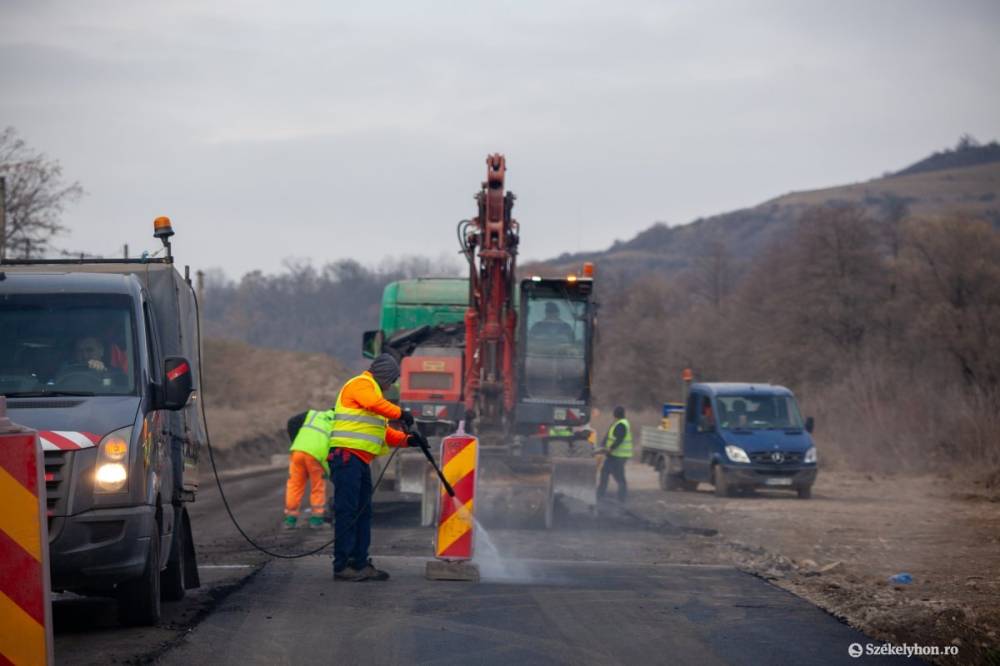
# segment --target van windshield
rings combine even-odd
[[[795,399],[789,395],[775,395],[743,394],[719,396],[717,398],[719,424],[723,429],[734,430],[759,429],[802,429],[803,423]]]
[[[118,294],[61,294],[0,294],[0,393],[9,397],[48,395],[130,395],[136,392],[135,336],[132,324],[132,304],[129,296]]]

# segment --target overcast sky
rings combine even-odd
[[[674,224],[760,202],[782,193],[868,179],[953,144],[966,131],[985,141],[1000,136],[1000,2],[609,2],[252,2],[0,1],[0,126],[13,125],[29,144],[61,162],[69,179],[80,181],[88,195],[64,215],[73,232],[58,243],[63,248],[112,254],[126,241],[135,250],[157,247],[150,235],[152,217],[167,213],[176,223],[175,254],[197,268],[222,267],[232,278],[254,268],[277,272],[286,258],[310,259],[317,264],[344,256],[375,264],[386,255],[419,254],[442,256],[456,251],[455,223],[472,215],[487,152],[504,151],[522,233],[522,259],[545,258],[567,251],[602,249],[659,221]]]

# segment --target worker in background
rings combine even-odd
[[[296,528],[307,481],[310,487],[309,497],[311,513],[308,523],[310,528],[317,529],[322,527],[326,501],[325,478],[329,476],[328,457],[334,412],[330,410],[325,411],[309,410],[296,429],[290,449],[289,476],[286,484],[284,529],[292,529]],[[294,417],[287,423],[290,437],[293,431],[293,422],[298,419]]]
[[[372,485],[370,463],[377,456],[386,454],[390,447],[419,446],[420,434],[410,434],[388,427],[388,420],[401,420],[407,428],[413,424],[413,415],[384,398],[383,394],[400,376],[400,366],[392,355],[384,353],[375,358],[368,370],[346,382],[336,401],[329,459],[334,487],[334,579],[347,581],[388,580],[389,574],[374,567],[368,556],[370,541],[372,509],[371,505]]]
[[[598,499],[602,499],[607,489],[609,476],[614,478],[618,488],[618,498],[620,502],[625,502],[627,494],[627,486],[625,474],[625,464],[632,455],[632,436],[629,422],[625,417],[625,409],[621,406],[615,406],[613,413],[615,420],[605,436],[603,443],[603,450],[605,454],[605,459],[601,467],[600,478],[597,494]]]

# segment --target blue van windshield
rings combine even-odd
[[[790,395],[743,394],[718,396],[716,399],[719,413],[718,418],[721,427],[728,430],[765,429],[802,429],[803,423],[795,399]]]
[[[23,294],[0,294],[0,393],[9,397],[48,395],[130,395],[136,392],[135,338],[132,323],[132,304],[129,296],[120,294]]]

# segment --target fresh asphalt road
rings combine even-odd
[[[418,515],[413,505],[378,503],[372,552],[377,564],[393,573],[389,582],[334,583],[328,553],[295,560],[271,560],[249,548],[232,527],[212,487],[205,487],[191,513],[206,587],[179,604],[165,604],[165,619],[157,628],[125,629],[115,626],[110,602],[87,599],[62,600],[56,604],[57,663],[148,662],[171,664],[539,664],[685,664],[870,663],[876,659],[850,659],[847,646],[872,641],[808,603],[757,578],[725,566],[699,564],[699,552],[713,547],[712,538],[655,529],[615,512],[594,516],[571,516],[553,531],[490,530],[492,549],[476,541],[484,581],[475,584],[425,580],[423,568],[432,551],[433,530],[414,526]],[[330,530],[279,533],[284,476],[281,470],[227,481],[230,502],[244,527],[267,545],[288,552],[312,549],[330,538]]]
[[[162,664],[277,664],[795,664],[856,663],[847,655],[848,644],[868,642],[863,636],[788,593],[732,569],[691,565],[637,565],[606,562],[538,561],[519,563],[531,567],[534,580],[477,583],[431,582],[423,578],[424,557],[381,557],[381,564],[394,572],[392,580],[382,583],[333,583],[326,558],[268,564],[246,587],[231,596],[179,646],[163,657]]]

